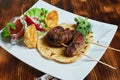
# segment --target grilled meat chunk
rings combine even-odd
[[[70,29],[63,30],[65,29],[59,26],[58,26],[52,29],[47,33],[45,37],[47,41],[47,42],[50,46],[57,47],[61,47],[62,46],[61,43],[68,44],[70,43],[73,37],[74,31],[75,30],[68,30]]]
[[[76,55],[78,50],[82,48],[83,48],[85,42],[85,38],[84,37],[80,32],[76,31],[75,33],[72,41],[68,46],[66,50],[66,56],[72,57],[72,56]]]
[[[65,29],[60,26],[58,26],[52,29],[46,34],[45,39],[46,39],[48,44],[53,47],[61,47],[62,46],[61,43],[68,45],[68,46],[65,53],[66,56],[71,57],[75,55],[76,55],[76,51],[80,48],[82,48],[85,42],[85,39],[83,35],[79,32],[75,30]]]

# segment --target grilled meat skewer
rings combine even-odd
[[[66,47],[65,55],[69,57],[71,57],[75,55],[76,55],[76,51],[80,48],[82,48],[84,43],[85,43],[85,39],[83,35],[79,32],[75,30],[66,29],[62,28],[64,27],[58,26],[52,29],[46,34],[45,39],[46,39],[48,44],[53,47],[60,47],[63,45],[61,43],[68,45],[67,49]]]

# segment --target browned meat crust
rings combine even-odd
[[[70,43],[73,37],[74,31],[72,30],[66,29],[68,30],[63,30],[65,29],[59,26],[58,26],[52,29],[47,33],[45,38],[46,38],[47,43],[51,46],[56,47],[61,47],[62,46],[61,43],[68,44]]]
[[[73,40],[68,46],[66,50],[66,56],[67,56],[71,57],[76,55],[76,50],[77,52],[79,48],[80,49],[84,46],[85,40],[84,36],[79,32],[77,30],[74,35]]]
[[[67,47],[65,55],[71,57],[75,55],[76,55],[76,50],[77,52],[78,48],[82,48],[83,44],[84,44],[85,40],[84,36],[79,32],[75,30],[71,30],[62,28],[61,26],[58,26],[52,29],[46,34],[45,39],[50,46],[55,47],[61,47],[62,46],[61,43],[63,43],[69,46]]]

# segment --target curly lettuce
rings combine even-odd
[[[45,20],[45,18],[48,12],[49,11],[44,8],[33,8],[29,10],[25,13],[25,14],[29,16],[29,17],[33,17],[36,16],[39,20],[40,21],[44,22]]]
[[[76,30],[80,32],[85,36],[89,33],[92,32],[91,24],[87,21],[89,20],[85,18],[86,19],[80,18],[82,17],[77,17],[76,19],[75,17],[75,22],[77,22],[77,26]]]

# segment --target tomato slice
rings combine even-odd
[[[15,24],[16,28],[15,30],[10,27],[9,28],[10,36],[15,35],[16,35],[16,38],[19,39],[24,33],[24,28],[23,30],[24,25],[21,23],[20,19],[17,19],[14,24]]]

